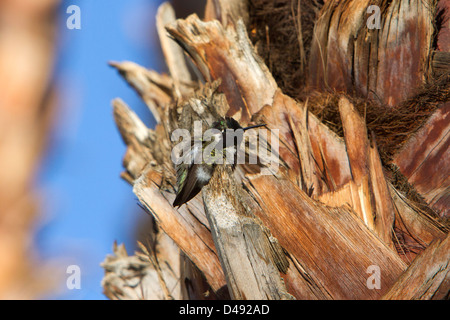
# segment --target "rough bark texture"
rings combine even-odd
[[[421,300],[436,300],[449,299],[449,292],[450,270],[449,262],[450,256],[450,239],[448,236],[444,241],[438,240],[431,243],[427,249],[411,263],[409,267],[383,297],[383,299],[390,300],[408,299]]]
[[[131,184],[142,205],[155,219],[156,229],[170,237],[183,254],[186,264],[203,275],[186,298],[203,295],[190,295],[197,290],[212,292],[214,298],[256,299],[437,299],[448,298],[448,210],[449,206],[448,141],[450,83],[446,44],[447,26],[440,21],[449,7],[434,1],[377,1],[380,11],[380,29],[371,29],[366,25],[368,1],[230,1],[207,1],[204,20],[195,15],[176,20],[168,4],[162,5],[157,16],[159,32],[170,75],[160,75],[129,62],[112,64],[143,98],[158,121],[154,129],[147,129],[125,103],[117,99],[113,104],[116,123],[128,148],[124,160],[124,178]],[[176,210],[171,204],[176,192],[175,168],[170,157],[175,141],[170,141],[171,133],[178,128],[192,129],[194,121],[201,119],[208,124],[225,115],[233,117],[242,124],[265,123],[272,137],[279,137],[279,161],[270,174],[238,167],[234,173],[227,167],[219,167],[202,193]],[[181,56],[182,49],[190,57],[203,78],[204,83],[193,81]],[[380,272],[376,289],[368,281],[373,267]],[[114,293],[105,277],[104,286],[109,296],[121,297]],[[180,282],[195,278],[179,271]]]

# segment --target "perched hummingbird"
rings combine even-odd
[[[187,155],[189,160],[178,164],[177,169],[177,194],[172,206],[179,206],[187,202],[197,195],[205,185],[209,183],[217,163],[213,161],[209,161],[202,158],[203,153],[205,149],[212,141],[203,141],[199,144],[191,143],[191,147]],[[237,121],[230,117],[225,117],[224,119],[214,122],[211,127],[220,131],[212,136],[216,142],[215,148],[211,150],[211,158],[222,155],[224,158],[228,149],[234,156],[234,160],[232,163],[233,170],[235,167],[238,148],[244,136],[236,135],[233,132],[240,129],[243,131],[254,128],[265,126],[265,124],[260,124],[242,128]],[[218,152],[222,154],[219,155],[215,154]]]

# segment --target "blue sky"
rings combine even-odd
[[[125,147],[113,122],[111,99],[120,97],[128,103],[149,126],[154,126],[150,113],[137,95],[107,62],[129,60],[160,72],[164,69],[155,29],[155,19],[156,9],[162,1],[150,0],[87,0],[83,1],[63,1],[60,10],[58,52],[54,80],[58,94],[57,116],[37,184],[43,196],[40,224],[36,235],[39,254],[42,260],[54,260],[64,273],[68,265],[77,264],[81,271],[81,289],[68,290],[64,278],[58,292],[41,298],[62,299],[104,299],[100,282],[104,273],[99,265],[112,250],[113,242],[125,243],[129,253],[133,252],[135,242],[134,229],[137,222],[148,217],[138,206],[130,186],[119,178]],[[72,4],[79,5],[81,12],[81,30],[70,30],[66,28],[66,19],[70,16],[65,10]]]

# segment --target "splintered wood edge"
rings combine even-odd
[[[138,243],[143,252],[136,252],[134,256],[129,256],[123,244],[119,245],[114,242],[113,255],[107,255],[105,259],[100,265],[105,271],[105,274],[101,282],[105,295],[110,299],[127,300],[146,299],[144,300],[167,299],[183,299],[183,291],[179,280],[180,272],[176,267],[176,262],[179,261],[179,251],[177,247],[167,245],[167,236],[164,233],[161,244],[161,236],[157,244],[158,249],[153,257],[143,245]],[[171,289],[169,293],[168,285]]]
[[[395,156],[393,161],[399,168],[402,173],[415,188],[426,200],[432,208],[438,211],[442,211],[440,215],[444,218],[450,211],[450,202],[445,200],[450,183],[450,154],[448,146],[450,139],[450,101],[441,105],[426,122],[404,145]]]
[[[322,295],[331,295],[333,299],[377,298],[383,293],[366,288],[366,269],[371,265],[378,265],[383,275],[382,280],[383,290],[387,290],[406,267],[404,263],[396,253],[389,248],[356,217],[348,209],[326,207],[321,205],[310,198],[294,184],[288,180],[282,181],[269,176],[251,177],[246,185],[263,209],[257,213],[264,224],[270,226],[271,231],[281,244],[290,254],[302,263],[302,267],[309,276],[311,282],[317,284],[315,288],[326,288]],[[346,274],[346,285],[342,286],[341,281],[333,276],[335,272]],[[347,273],[343,271],[349,268],[354,271]],[[344,254],[346,259],[341,259]]]
[[[198,233],[206,227],[194,217],[188,221],[180,214],[180,210],[185,210],[184,214],[190,214],[186,208],[175,209],[162,194],[157,184],[161,176],[158,174],[149,170],[145,170],[135,182],[133,191],[140,201],[149,211],[155,218],[161,228],[179,247],[204,274],[213,291],[217,291],[223,287],[226,283],[220,262],[216,253],[211,235],[208,229]]]
[[[443,240],[437,239],[432,243],[419,255],[415,259],[399,278],[396,282],[382,298],[385,300],[395,300],[399,299],[404,300],[415,299],[413,300],[448,299],[450,287],[450,235]]]
[[[244,121],[248,121],[250,116],[267,104],[271,104],[277,87],[276,83],[263,61],[257,54],[248,37],[244,23],[240,20],[233,26],[224,27],[216,20],[205,22],[201,20],[194,14],[185,19],[179,19],[165,27],[191,57],[207,81],[222,79],[221,88],[233,109],[233,114],[242,110],[242,117]]]
[[[393,236],[394,220],[395,214],[393,202],[390,193],[388,183],[384,174],[383,168],[376,144],[375,139],[372,139],[369,149],[368,162],[371,185],[371,189],[375,203],[375,213],[374,230],[387,246],[394,250],[394,245],[392,237]]]
[[[169,37],[165,26],[173,23],[176,19],[175,13],[173,8],[169,2],[165,2],[157,9],[156,22],[156,26],[165,60],[174,84],[174,92],[178,99],[182,99],[182,93],[181,82],[191,82],[191,76],[186,64],[182,48],[172,39]]]
[[[129,138],[130,135],[134,136],[141,143],[145,143],[148,138],[151,131],[141,120],[134,111],[132,111],[128,105],[120,98],[115,98],[112,102],[114,118],[118,128],[125,143],[128,144]]]
[[[160,123],[163,116],[163,111],[165,106],[171,103],[172,99],[172,92],[173,80],[166,75],[161,75],[153,71],[147,69],[133,62],[125,61],[123,62],[109,62],[110,66],[111,66],[118,70],[120,74],[127,82],[141,97],[148,107],[157,122]]]
[[[139,118],[121,99],[114,99],[112,103],[114,120],[121,136],[127,147],[123,161],[123,167],[127,170],[121,174],[121,177],[131,184],[132,184],[134,179],[138,177],[141,172],[148,163],[154,164],[156,163],[150,149],[146,147],[148,142],[154,134],[153,130],[147,128],[143,122]]]
[[[218,254],[225,273],[230,294],[233,299],[293,299],[291,295],[287,293],[286,288],[273,259],[269,239],[262,225],[253,217],[247,215],[243,206],[239,201],[237,194],[239,193],[238,186],[234,180],[231,169],[222,166],[216,168],[209,184],[202,189],[203,196],[206,213],[211,227],[211,231]]]
[[[309,57],[309,72],[308,83],[311,87],[321,90],[333,90],[351,93],[356,90],[357,95],[368,97],[375,100],[381,100],[383,104],[394,107],[414,92],[429,76],[429,58],[432,53],[431,46],[433,31],[434,11],[431,4],[425,1],[411,1],[403,5],[402,0],[392,1],[383,8],[383,17],[380,30],[373,30],[366,27],[367,15],[366,8],[370,1],[362,0],[351,4],[347,2],[327,1],[321,10],[314,27],[314,34]]]
[[[247,6],[247,1],[237,0],[207,0],[205,8],[205,21],[218,20],[225,26],[233,24],[241,18],[246,25],[249,23],[249,14]]]

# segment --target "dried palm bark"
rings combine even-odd
[[[441,59],[438,72],[432,68],[436,49],[434,39],[443,29],[435,24],[437,3],[381,1],[381,30],[367,30],[365,18],[368,1],[281,1],[277,4],[254,0],[245,8],[240,1],[208,1],[203,21],[195,15],[176,20],[170,5],[164,3],[157,12],[158,28],[170,75],[160,75],[129,62],[112,64],[143,98],[158,121],[155,129],[148,129],[123,101],[116,99],[113,104],[116,123],[128,148],[124,160],[124,178],[131,184],[142,205],[154,218],[159,231],[168,235],[185,255],[186,261],[199,269],[210,288],[195,287],[216,293],[215,298],[223,298],[225,287],[234,299],[359,299],[448,297],[448,228],[445,223],[448,207],[448,155],[446,106],[449,100],[450,84],[445,59]],[[208,123],[224,115],[233,117],[244,125],[250,123],[265,123],[274,136],[278,130],[280,160],[278,170],[268,175],[255,171],[238,170],[234,175],[226,167],[217,169],[203,193],[177,209],[171,205],[176,193],[176,173],[170,156],[173,148],[171,133],[178,128],[192,129],[193,121],[204,118]],[[188,75],[182,50],[190,57],[205,83],[196,82]],[[373,266],[381,273],[376,290],[367,282]],[[286,39],[286,49],[292,59],[283,59],[276,31]],[[426,268],[439,268],[439,278],[432,271],[418,277],[417,272]],[[415,279],[408,293],[402,291],[408,278]],[[263,12],[272,17],[278,15],[276,21],[261,19]],[[299,66],[298,69],[282,67],[284,62]],[[190,279],[190,275],[179,273],[180,281]],[[426,289],[420,289],[421,283],[431,283]]]

